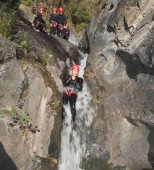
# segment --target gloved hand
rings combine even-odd
[[[68,92],[66,88],[64,88],[63,92],[67,94],[68,94]]]
[[[73,81],[74,80],[77,78],[74,76],[71,77]]]

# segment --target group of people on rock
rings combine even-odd
[[[63,37],[64,39],[68,39],[69,35],[69,31],[67,26],[67,22],[66,18],[64,14],[64,10],[63,7],[59,7],[58,9],[55,7],[52,8],[52,13],[51,13],[49,18],[50,28],[50,34],[52,35],[56,35],[60,37]],[[40,7],[32,23],[33,28],[37,31],[40,32],[47,32],[46,29],[46,25],[44,19],[44,8],[42,7]]]

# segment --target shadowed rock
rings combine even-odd
[[[5,170],[18,170],[18,169],[11,158],[10,158],[5,149],[2,143],[0,141],[0,169]]]

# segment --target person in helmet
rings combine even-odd
[[[52,13],[49,18],[50,27],[50,31],[51,35],[55,35],[57,31],[57,22],[56,22],[57,8],[55,7],[52,8]]]
[[[63,103],[64,105],[68,103],[69,102],[70,107],[72,116],[72,120],[73,124],[75,122],[76,112],[76,103],[78,92],[82,90],[83,84],[83,79],[79,77],[78,76],[80,70],[80,66],[76,64],[73,64],[71,69],[72,71],[72,75],[65,75],[63,81],[64,90],[63,93]],[[64,118],[64,113],[62,113],[62,118]]]
[[[58,10],[59,14],[58,13],[56,18],[57,24],[57,34],[59,37],[63,37],[63,30],[66,26],[67,22],[65,15],[63,14],[64,10],[61,6]]]
[[[44,16],[44,8],[42,7],[40,7],[39,10],[36,15],[32,23],[32,25],[36,31],[46,32],[45,26],[45,22],[43,18]]]

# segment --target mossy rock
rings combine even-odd
[[[83,169],[88,170],[113,170],[113,168],[106,162],[108,161],[105,161],[100,158],[90,158],[88,159],[84,159],[83,162]]]

